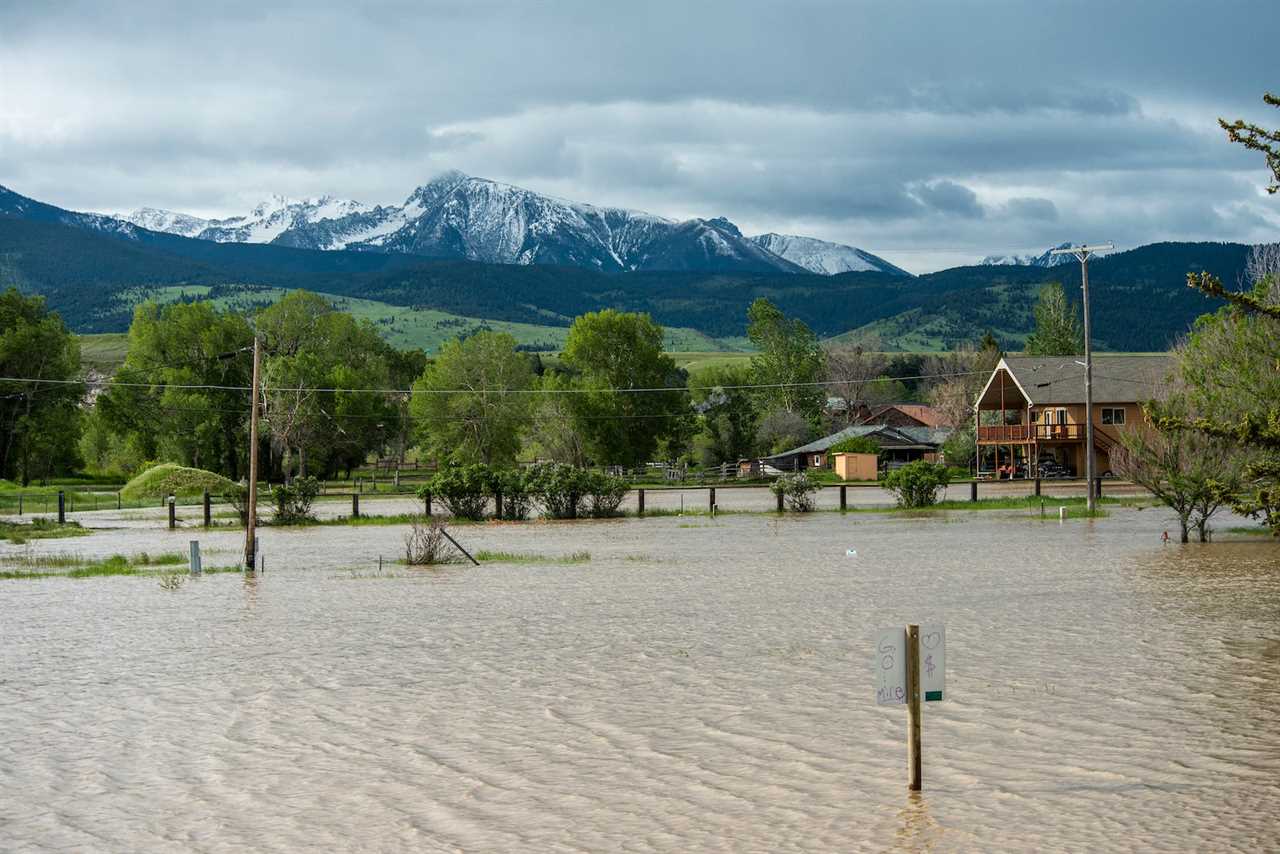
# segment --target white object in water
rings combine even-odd
[[[856,549],[846,549],[846,557],[857,557],[857,553]]]

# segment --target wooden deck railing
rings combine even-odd
[[[1017,443],[1033,441],[1068,440],[1082,440],[1086,437],[1084,424],[1046,425],[1041,423],[1032,425],[984,425],[978,427],[978,438],[979,442],[1000,443]]]

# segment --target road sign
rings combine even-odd
[[[945,630],[942,624],[922,625],[920,631],[919,658],[920,689],[925,701],[941,701],[944,697],[945,667]]]
[[[875,657],[876,703],[882,705],[891,705],[907,703],[906,651],[906,632],[903,627],[878,631],[876,636]]]
[[[891,628],[878,631],[876,635],[874,666],[877,704],[884,705],[906,704],[908,695],[906,664],[906,628]],[[945,627],[941,624],[920,626],[919,660],[917,671],[919,678],[923,701],[940,701],[944,699],[945,676]]]

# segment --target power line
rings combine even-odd
[[[525,389],[485,388],[479,389],[361,388],[289,387],[288,391],[311,393],[363,393],[448,395],[453,394],[530,394],[588,394],[600,392],[627,393],[655,393],[693,391],[715,391],[758,390],[792,388],[821,388],[859,383],[872,384],[879,382],[908,380],[945,379],[989,374],[989,371],[963,371],[901,376],[883,376],[865,380],[836,380],[804,382],[702,386],[678,386],[643,388],[548,388]],[[99,380],[57,380],[26,377],[0,377],[0,382],[82,385],[97,387],[173,388],[173,389],[247,392],[251,390],[249,386],[152,382],[122,382],[111,379]]]

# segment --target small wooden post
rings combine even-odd
[[[171,495],[168,498],[168,526],[170,530],[176,529],[176,500],[175,496]]]
[[[1035,479],[1034,488],[1034,495],[1037,497],[1041,496],[1041,479],[1038,475]]]
[[[211,496],[209,491],[205,490],[203,494],[203,524],[205,528],[210,528],[212,523],[211,506]]]
[[[1094,483],[1095,484],[1094,491],[1094,500],[1102,498],[1102,477],[1096,477]]]
[[[117,495],[117,510],[120,510],[122,506],[121,494],[118,490]]]
[[[352,494],[352,518],[359,518],[360,514],[359,503],[360,494],[358,492]]]
[[[426,491],[424,495],[425,515],[428,517],[432,516],[432,494],[430,491]]]
[[[978,502],[978,485],[976,480],[972,480],[970,484],[970,498],[971,502]]]
[[[708,508],[713,513],[716,505],[716,491],[715,487],[709,487],[709,501]]]
[[[841,484],[839,493],[840,505],[840,511],[844,513],[847,509],[847,487]]]
[[[570,519],[577,519],[577,508],[578,498],[576,494],[570,492],[569,499],[569,506],[568,511]]]
[[[779,491],[776,496],[776,512],[782,513],[784,509],[784,504],[783,495],[781,491]]]
[[[919,654],[919,625],[909,623],[907,627],[906,660],[908,732],[908,789],[914,791],[921,790],[922,767],[921,744],[921,706],[920,677],[918,664]]]
[[[638,509],[637,516],[643,517],[645,513],[645,490],[641,487],[638,491]]]
[[[495,518],[500,519],[503,517],[503,494],[498,490],[495,494]]]
[[[394,486],[397,491],[400,487],[400,469],[398,466],[395,470],[394,477]]]
[[[21,516],[23,515],[23,496],[20,492],[18,503],[18,515]]]
[[[362,495],[363,489],[363,482],[361,478],[357,477],[356,480],[357,492]]]
[[[190,574],[195,575],[202,574],[202,566],[199,542],[196,540],[189,541],[190,553]]]
[[[57,496],[57,506],[58,524],[64,524],[66,511],[65,502],[65,492],[59,489]]]

